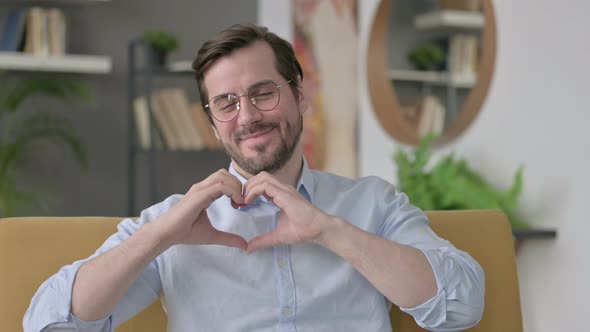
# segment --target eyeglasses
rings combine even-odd
[[[227,93],[213,97],[205,107],[209,109],[212,116],[217,120],[221,122],[228,122],[234,120],[237,116],[240,110],[240,98],[243,96],[247,96],[249,102],[257,109],[261,111],[270,111],[276,108],[280,100],[280,88],[292,81],[290,80],[280,85],[276,85],[273,81],[265,81],[257,83],[247,89],[247,93],[239,95],[234,93]]]

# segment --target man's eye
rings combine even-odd
[[[236,103],[233,103],[225,105],[221,107],[220,106],[220,111],[225,112],[231,111],[232,110],[236,108]]]
[[[273,92],[262,92],[254,95],[254,99],[258,100],[262,100],[270,98],[272,98],[274,94]]]

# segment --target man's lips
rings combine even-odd
[[[274,126],[273,126],[257,131],[247,134],[241,135],[239,139],[241,141],[252,139],[265,135],[274,129]]]

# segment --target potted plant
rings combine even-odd
[[[149,46],[152,52],[150,53],[152,63],[157,65],[164,66],[166,62],[168,54],[178,49],[179,45],[178,40],[171,34],[165,31],[148,31],[143,34],[143,39]]]
[[[408,59],[413,65],[416,69],[421,70],[440,70],[444,68],[446,61],[446,55],[444,49],[438,43],[432,42],[428,42],[411,50],[408,54]]]
[[[51,112],[40,110],[25,115],[16,113],[21,109],[21,105],[34,96],[44,95],[61,99],[67,99],[72,97],[79,98],[89,102],[92,98],[90,91],[87,87],[79,83],[69,80],[39,77],[30,77],[22,79],[9,78],[6,74],[1,74],[0,81],[0,121],[2,125],[2,135],[0,139],[0,217],[6,217],[25,212],[28,208],[41,205],[43,200],[40,192],[20,188],[16,182],[17,163],[37,142],[50,142],[60,144],[71,151],[75,160],[84,167],[88,166],[88,161],[85,150],[76,133],[75,129],[67,118]]]
[[[431,157],[430,146],[434,139],[435,135],[426,135],[412,152],[404,152],[401,148],[396,151],[394,157],[398,170],[398,189],[406,193],[413,204],[424,210],[494,209],[499,209],[506,213],[514,229],[530,228],[528,224],[516,216],[515,212],[518,204],[518,199],[522,190],[522,166],[516,171],[512,185],[508,190],[504,191],[495,188],[477,172],[470,167],[465,159],[456,158],[452,152],[432,166],[428,165]]]

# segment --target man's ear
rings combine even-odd
[[[302,84],[302,77],[298,75],[297,78],[297,82],[298,82],[297,86],[297,90],[298,92],[296,97],[298,100],[299,110],[301,114],[302,114],[310,110],[311,105],[305,95]]]
[[[304,113],[310,110],[311,106],[308,99],[303,92],[303,91],[300,90],[298,95],[299,103],[299,107],[300,113]]]

